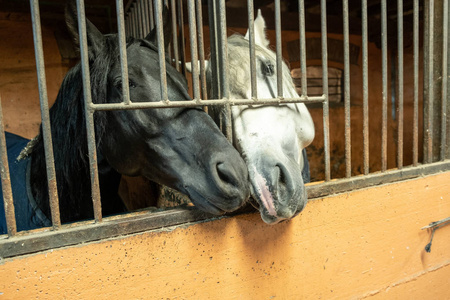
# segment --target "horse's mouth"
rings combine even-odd
[[[186,191],[186,193],[189,197],[195,206],[201,210],[216,215],[223,215],[226,211],[218,207],[214,204],[206,197],[196,191],[195,190],[188,187],[185,187]]]

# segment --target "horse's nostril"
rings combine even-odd
[[[221,180],[222,181],[229,184],[233,185],[237,185],[236,178],[233,169],[229,168],[225,163],[221,162],[216,165],[218,175]]]

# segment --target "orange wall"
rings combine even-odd
[[[62,298],[93,299],[131,299],[138,298],[167,299],[335,299],[448,299],[450,282],[450,226],[437,229],[430,254],[423,250],[429,241],[430,233],[419,228],[450,215],[450,171],[437,175],[360,190],[312,201],[300,215],[291,221],[274,226],[265,225],[255,213],[208,222],[176,227],[30,255],[0,262],[0,299]]]

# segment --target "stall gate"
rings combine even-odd
[[[157,102],[131,102],[125,87],[123,104],[96,104],[86,95],[88,138],[95,220],[67,225],[59,221],[57,192],[50,192],[53,227],[23,233],[16,230],[4,136],[1,136],[2,184],[9,235],[0,237],[0,296],[6,299],[55,296],[89,298],[101,292],[101,298],[123,295],[128,298],[249,298],[253,299],[350,298],[421,298],[446,299],[450,275],[448,215],[450,215],[448,107],[448,1],[397,1],[395,5],[386,1],[296,1],[294,12],[285,9],[286,3],[278,0],[272,3],[273,20],[268,20],[268,34],[276,49],[278,68],[284,57],[298,72],[299,99],[284,98],[282,93],[271,99],[228,99],[227,36],[231,31],[245,31],[254,27],[255,8],[252,0],[240,14],[245,17],[244,27],[229,14],[237,12],[224,1],[140,1],[117,2],[117,28],[121,44],[122,76],[127,83],[125,36],[143,37],[156,26],[158,42],[162,46],[162,5],[167,5],[175,17],[171,23],[174,34],[169,53],[159,52],[162,100]],[[144,211],[104,218],[101,213],[93,120],[94,111],[192,106],[273,104],[300,102],[308,104],[315,122],[317,146],[309,150],[314,181],[306,187],[310,202],[302,213],[291,221],[272,226],[266,225],[253,213],[217,219],[194,209],[178,208],[157,212]],[[44,139],[51,154],[47,156],[47,173],[50,191],[57,191],[51,142],[46,82],[38,0],[30,0]],[[185,74],[190,83],[191,101],[171,101],[167,96],[165,55],[169,55],[180,72]],[[209,46],[215,66],[213,99],[207,99],[204,60]],[[85,25],[81,22],[80,35],[81,62],[88,71]],[[201,62],[191,75],[183,68],[186,61]],[[298,19],[297,28],[284,28],[286,16]],[[84,0],[77,0],[79,19],[85,19]],[[254,44],[250,43],[251,67],[255,69]],[[313,65],[321,76],[310,77],[309,69]],[[333,126],[341,128],[343,135],[336,138]],[[329,83],[335,74],[333,69],[341,69],[333,83]],[[336,166],[337,155],[342,163],[341,173]],[[90,91],[89,80],[84,79],[85,90]],[[232,128],[226,128],[226,136],[232,138]],[[343,140],[342,149],[335,145],[337,139]],[[342,116],[342,124],[337,124],[336,114]],[[342,28],[331,27],[338,19]],[[378,20],[379,29],[374,29],[373,20]],[[361,24],[353,24],[358,16]]]

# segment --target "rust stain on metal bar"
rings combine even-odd
[[[323,97],[325,100],[323,103],[323,119],[324,141],[324,153],[325,175],[325,181],[330,181],[331,178],[330,173],[330,148],[329,125],[329,108],[328,85],[328,66],[327,59],[328,61],[327,38],[327,29],[326,6],[326,0],[321,0],[321,33],[322,55],[322,70],[323,92]]]
[[[95,137],[93,114],[94,112],[89,109],[86,109],[85,112],[87,136],[89,159],[92,195],[94,212],[96,222],[102,222],[102,217],[99,183]],[[90,108],[92,104],[90,81],[87,40],[86,25],[84,2],[83,0],[77,0],[77,7],[78,15],[77,13],[80,46],[81,64],[82,68],[83,90],[85,103],[85,107]]]
[[[57,187],[55,170],[53,148],[50,123],[47,90],[46,83],[45,68],[43,50],[40,17],[39,8],[39,4],[37,0],[31,0],[30,4],[32,19],[35,54],[38,79],[38,83],[40,103],[42,127],[45,155],[47,177],[48,185],[49,199],[53,229],[57,229],[61,226]]]
[[[0,148],[1,158],[0,162],[1,174],[1,180],[3,196],[4,208],[8,234],[9,238],[17,234],[17,229],[15,217],[15,212],[11,184],[9,169],[7,151],[5,135],[4,130],[3,117],[1,101],[1,95],[0,97]]]

